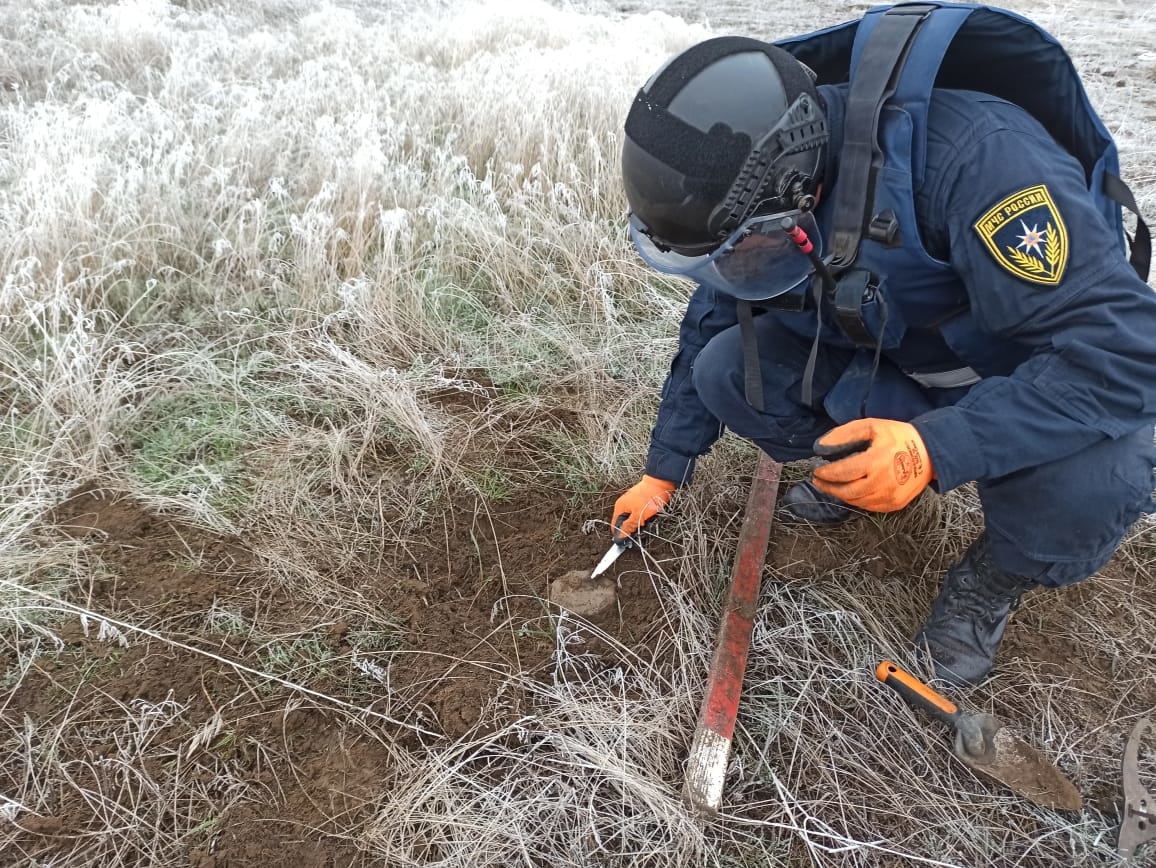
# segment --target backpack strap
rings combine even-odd
[[[917,31],[936,5],[911,3],[889,9],[871,32],[849,90],[844,128],[844,140],[840,157],[839,180],[835,190],[834,227],[832,243],[833,261],[836,266],[849,266],[856,260],[863,235],[873,216],[876,180],[884,159],[878,133],[882,105],[894,93],[905,57]]]
[[[765,412],[765,400],[760,361],[754,327],[752,306],[749,301],[741,299],[736,302],[737,316],[742,344],[744,367],[744,385],[746,401],[759,412]]]
[[[1140,213],[1134,195],[1126,183],[1120,177],[1106,172],[1103,178],[1103,193],[1110,199],[1130,211],[1136,216],[1137,224],[1135,235],[1128,237],[1130,251],[1129,262],[1141,279],[1147,282],[1150,270],[1152,249],[1150,230]]]

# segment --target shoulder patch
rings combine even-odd
[[[1017,192],[997,203],[974,224],[974,228],[998,264],[1017,277],[1033,283],[1054,286],[1061,282],[1068,260],[1069,239],[1062,217],[1045,185],[1036,185]]]

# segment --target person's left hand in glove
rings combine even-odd
[[[869,418],[850,422],[832,429],[816,441],[813,448],[816,455],[831,460],[813,470],[813,482],[816,488],[853,506],[876,512],[896,511],[906,506],[928,486],[935,474],[925,445],[916,428],[909,423],[883,419]]]

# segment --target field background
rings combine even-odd
[[[1029,596],[1012,626],[993,679],[960,698],[1004,717],[1069,773],[1087,799],[1078,816],[1039,810],[954,764],[944,729],[906,710],[870,673],[884,656],[910,664],[907,643],[949,566],[983,524],[968,488],[825,534],[775,527],[723,816],[700,824],[680,806],[682,772],[755,455],[749,444],[725,436],[645,548],[618,560],[619,606],[591,625],[560,616],[545,601],[550,580],[597,562],[615,496],[637,478],[687,288],[649,274],[628,245],[617,165],[621,122],[634,91],[668,55],[717,32],[777,38],[858,16],[866,4],[309,2],[286,0],[93,3],[32,0],[0,4],[0,864],[16,866],[908,866],[1116,865],[1122,743],[1137,719],[1156,710],[1156,524],[1139,524],[1103,573],[1064,592]],[[1149,217],[1156,216],[1156,12],[1145,2],[1013,3],[1066,43],[1121,150],[1124,173]],[[1146,783],[1156,793],[1156,735],[1141,753]]]

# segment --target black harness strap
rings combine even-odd
[[[873,335],[867,327],[863,317],[863,303],[875,297],[870,288],[868,271],[853,269],[844,274],[837,284],[833,300],[836,320],[845,334],[859,347],[874,347],[882,337]]]
[[[1129,238],[1130,254],[1129,261],[1141,279],[1147,282],[1150,270],[1152,248],[1150,230],[1140,214],[1134,195],[1128,186],[1120,177],[1110,174],[1105,174],[1103,182],[1103,192],[1110,199],[1131,211],[1136,216],[1137,224],[1135,236]]]
[[[753,315],[751,303],[745,300],[739,300],[736,305],[736,309],[743,349],[744,377],[745,396],[748,403],[760,412],[765,412],[765,403],[759,356],[756,338],[754,332]]]
[[[878,128],[883,104],[894,92],[905,56],[917,30],[936,7],[911,3],[890,9],[882,16],[871,34],[852,78],[844,124],[845,136],[840,158],[839,180],[835,190],[833,261],[836,266],[849,266],[855,261],[863,234],[873,215],[876,179],[883,162],[883,152],[879,143]]]
[[[801,387],[801,399],[804,406],[813,409],[815,400],[813,386],[814,375],[821,343],[823,323],[822,311],[825,292],[833,291],[833,286],[827,287],[821,275],[817,274],[812,277],[811,289],[813,302],[816,313],[816,330],[804,371]]]

